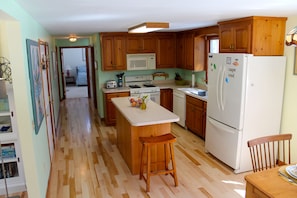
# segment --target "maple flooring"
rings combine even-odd
[[[104,125],[99,118],[93,106],[89,104],[89,98],[65,99],[61,104],[60,120],[61,124],[54,157],[52,164],[51,172],[47,194],[47,198],[137,198],[218,198],[240,198],[245,197],[245,183],[244,176],[248,173],[234,174],[230,168],[217,160],[211,155],[204,152],[204,141],[195,135],[176,124],[172,124],[172,133],[177,137],[177,141],[174,145],[179,186],[174,188],[174,179],[169,175],[152,176],[151,181],[151,192],[145,193],[145,180],[139,180],[139,176],[131,174],[116,146],[116,131],[114,127],[109,127]]]

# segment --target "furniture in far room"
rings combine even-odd
[[[282,165],[289,164],[291,163],[290,142],[292,138],[292,134],[279,134],[277,135],[265,136],[257,138],[250,140],[247,142],[250,152],[253,170],[255,172],[275,167]]]
[[[65,76],[66,85],[73,85],[71,84],[75,85],[76,84],[75,77],[76,76]]]
[[[77,72],[76,85],[79,86],[86,86],[87,84],[87,73],[86,66],[84,65],[82,66],[77,66]]]

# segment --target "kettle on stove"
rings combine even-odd
[[[118,79],[117,83],[118,81],[118,87],[123,87],[123,78],[124,72],[122,73],[116,74],[116,75]]]

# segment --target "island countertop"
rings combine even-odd
[[[148,101],[146,110],[141,110],[140,108],[136,107],[132,107],[129,101],[129,97],[119,97],[117,98],[113,98],[111,99],[113,103],[116,107],[126,118],[130,123],[133,126],[144,126],[149,125],[166,123],[175,122],[179,121],[179,117],[175,114],[169,111],[163,107],[156,103],[152,101]]]

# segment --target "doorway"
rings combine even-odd
[[[60,77],[58,78],[59,82],[59,88],[60,100],[63,100],[67,98],[71,98],[78,97],[76,98],[86,97],[91,98],[93,102],[94,107],[97,108],[97,96],[95,82],[96,81],[94,59],[94,48],[91,46],[78,46],[76,47],[59,47],[60,63],[61,67],[60,68],[60,73],[59,71]],[[69,93],[73,91],[73,90],[77,93]]]
[[[88,92],[88,84],[87,65],[87,61],[86,52],[87,48],[83,47],[78,47],[74,48],[61,48],[61,55],[62,69],[64,76],[64,87],[65,98],[67,99],[72,98],[76,98],[89,97]]]

